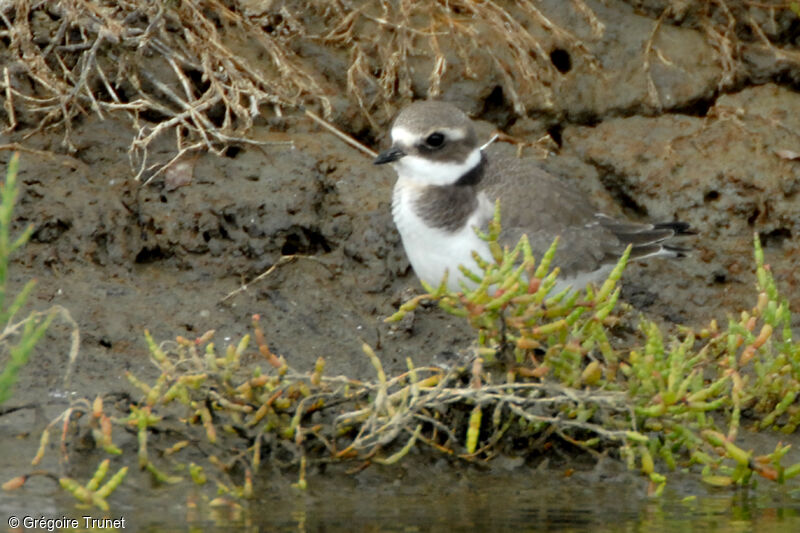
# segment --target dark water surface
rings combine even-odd
[[[504,531],[620,532],[678,531],[683,532],[800,532],[800,492],[764,481],[749,489],[712,489],[699,484],[694,476],[674,473],[661,498],[647,497],[647,482],[635,473],[594,471],[567,476],[557,470],[521,472],[447,472],[434,466],[429,472],[417,471],[393,480],[396,472],[366,472],[351,476],[310,476],[308,488],[303,492],[290,486],[291,479],[280,475],[257,490],[257,498],[238,506],[212,504],[208,499],[214,496],[212,487],[186,490],[187,484],[166,488],[122,486],[110,499],[111,511],[77,509],[68,495],[41,481],[21,491],[0,494],[0,511],[7,526],[10,516],[59,517],[92,518],[126,518],[125,531],[165,532],[178,530],[213,531]]]

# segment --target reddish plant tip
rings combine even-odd
[[[771,481],[777,481],[779,476],[778,471],[773,468],[766,466],[761,467],[757,467],[756,471],[759,475]]]
[[[5,491],[10,491],[15,490],[23,486],[27,479],[28,475],[21,475],[10,480],[0,485],[0,488]]]
[[[538,291],[539,288],[541,284],[541,280],[538,278],[531,278],[529,282],[528,288],[527,290],[528,294],[532,294]]]

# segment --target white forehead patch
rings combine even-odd
[[[481,151],[476,147],[464,161],[459,163],[434,161],[429,159],[413,155],[406,155],[394,163],[396,169],[401,180],[413,182],[420,185],[432,185],[439,186],[452,185],[481,162]]]
[[[447,136],[450,140],[454,140],[456,141],[464,139],[467,135],[467,128],[459,128],[457,129],[445,128],[440,130],[439,130]]]
[[[402,146],[413,146],[435,131],[444,134],[448,140],[455,141],[464,139],[467,135],[467,128],[437,128],[423,132],[409,130],[402,126],[394,126],[391,131],[391,135],[393,143]]]
[[[391,135],[393,144],[404,146],[413,146],[419,141],[420,135],[410,131],[405,128],[398,126],[394,126],[391,131]]]

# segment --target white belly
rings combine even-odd
[[[481,202],[479,210],[471,216],[467,224],[455,233],[431,227],[413,211],[412,205],[417,191],[414,187],[404,186],[399,180],[395,187],[393,198],[393,218],[401,237],[409,261],[417,276],[434,287],[438,287],[448,271],[448,290],[461,291],[460,282],[466,282],[470,287],[475,284],[463,275],[458,267],[462,265],[480,276],[482,272],[472,257],[472,252],[476,251],[483,259],[491,259],[488,244],[477,236],[473,228],[482,227],[487,219],[486,202]]]
[[[477,227],[483,230],[493,214],[494,207],[491,201],[479,195],[479,209],[471,216],[466,225],[456,232],[451,232],[429,226],[421,217],[414,212],[413,204],[421,189],[401,178],[395,185],[392,208],[393,218],[401,237],[406,254],[415,273],[419,278],[435,288],[440,285],[446,272],[448,272],[448,289],[452,291],[460,291],[462,282],[469,288],[475,288],[475,283],[462,274],[458,266],[462,265],[481,277],[482,273],[471,253],[475,251],[485,260],[492,260],[487,242],[479,238],[473,229]],[[582,289],[589,283],[602,283],[611,271],[614,265],[608,265],[597,270],[585,272],[569,278],[559,277],[549,294],[556,294],[568,288],[573,290]]]

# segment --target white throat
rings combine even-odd
[[[414,182],[420,185],[446,186],[456,183],[460,178],[480,164],[481,160],[481,151],[476,147],[462,163],[435,161],[415,155],[407,155],[398,160],[395,164],[398,175],[401,180]]]
[[[400,234],[407,257],[416,275],[427,283],[436,287],[442,282],[445,272],[449,272],[448,279],[448,288],[453,291],[461,290],[460,282],[470,282],[459,270],[459,265],[463,265],[474,272],[480,274],[480,269],[472,256],[473,250],[486,260],[491,259],[491,254],[487,243],[476,235],[475,228],[484,228],[493,211],[492,205],[481,192],[478,207],[461,228],[451,231],[433,227],[418,214],[415,208],[415,203],[424,189],[412,181],[405,181],[401,178],[397,182],[394,189],[392,210],[394,222]]]

